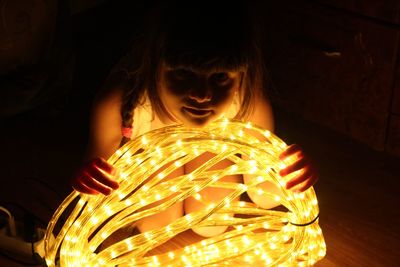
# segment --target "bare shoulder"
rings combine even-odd
[[[274,120],[272,107],[270,102],[268,98],[264,96],[260,96],[256,98],[255,102],[255,106],[253,111],[249,118],[249,121],[259,126],[272,132],[274,131]]]
[[[119,109],[122,103],[123,93],[124,89],[127,85],[127,75],[124,73],[116,73],[109,76],[105,83],[100,89],[96,95],[93,105],[94,112],[101,112],[104,108],[107,113],[112,112],[117,108]],[[109,107],[112,110],[108,110]]]
[[[103,91],[97,94],[93,102],[92,111],[94,115],[98,112],[109,114],[113,111],[118,108],[119,109],[122,103],[123,90],[120,88],[116,87],[106,91]]]

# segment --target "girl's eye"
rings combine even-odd
[[[221,73],[216,73],[212,74],[211,78],[213,82],[215,82],[217,84],[225,84],[228,80],[229,82],[230,77],[229,77],[228,73],[224,72],[219,72]]]
[[[180,80],[186,80],[192,78],[193,74],[192,72],[184,69],[178,69],[173,71],[175,78],[176,78]]]

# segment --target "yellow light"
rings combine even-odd
[[[222,261],[225,265],[240,266],[254,265],[283,266],[311,266],[326,255],[326,247],[318,221],[319,207],[313,187],[300,195],[285,189],[278,172],[282,167],[279,155],[287,147],[285,143],[273,134],[249,123],[223,119],[203,128],[189,128],[182,126],[171,126],[155,130],[127,143],[114,154],[108,161],[115,166],[121,175],[116,177],[121,187],[108,196],[97,195],[92,197],[75,191],[68,196],[56,211],[48,225],[45,237],[45,259],[48,267],[60,266],[62,267],[85,266],[218,266]],[[204,202],[206,208],[186,215],[161,228],[130,236],[106,248],[101,248],[101,244],[112,234],[123,227],[130,227],[142,218],[155,214],[192,196]],[[146,253],[180,233],[195,227],[217,226],[232,226],[224,233],[169,252],[151,256]],[[245,191],[258,192],[263,195],[271,195],[285,207],[287,211],[270,210],[262,208],[256,203],[236,200]],[[164,179],[178,167],[183,165],[206,152],[211,152],[217,155],[192,172],[169,179]],[[206,185],[215,188],[230,189],[231,193],[219,201],[209,202],[197,192]],[[224,182],[219,178],[234,174],[251,175],[254,179],[246,184]],[[274,183],[281,192],[278,193],[259,191],[258,184],[268,181]],[[217,170],[212,168],[215,163],[224,159],[230,160],[233,164],[225,169]],[[60,218],[67,218],[61,226]],[[157,204],[161,198],[166,201]],[[290,161],[285,161],[285,165],[290,165]],[[157,172],[163,167],[163,172]]]

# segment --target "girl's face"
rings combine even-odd
[[[215,72],[198,72],[181,67],[177,68],[169,67],[163,64],[160,71],[158,90],[160,99],[169,114],[176,121],[192,127],[200,127],[205,125],[222,117],[227,112],[233,101],[235,94],[239,89],[241,84],[242,72],[237,71]]]

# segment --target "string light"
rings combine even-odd
[[[189,128],[182,126],[171,126],[149,132],[127,143],[107,160],[116,167],[122,175],[115,177],[121,186],[108,196],[80,194],[74,190],[57,209],[49,223],[45,237],[45,258],[48,266],[72,267],[77,266],[241,266],[311,266],[325,256],[326,248],[322,232],[318,224],[319,209],[315,193],[312,187],[303,193],[297,194],[284,188],[282,179],[277,172],[280,168],[279,154],[286,148],[286,144],[273,134],[249,123],[223,119],[203,128]],[[129,236],[104,249],[101,246],[104,241],[119,229],[132,226],[140,219],[157,213],[192,196],[205,204],[205,209],[187,214],[164,227]],[[164,253],[150,254],[148,252],[171,239],[178,234],[195,227],[206,227],[209,226],[230,226],[226,232],[217,236],[206,238],[196,243]],[[183,165],[205,152],[211,152],[216,155],[192,172],[169,179],[163,179],[178,167]],[[247,191],[279,201],[285,211],[277,209],[266,209],[250,201],[236,200]],[[230,193],[218,202],[209,203],[197,193],[206,187],[230,189]],[[247,180],[246,184],[222,182],[219,178],[234,174],[251,175],[254,179]],[[217,170],[210,168],[223,159],[229,159],[233,164],[225,169]],[[274,184],[279,190],[279,194],[261,189],[260,185],[266,181]],[[149,178],[162,167],[162,174]],[[289,166],[294,159],[284,163]],[[149,205],[157,201],[157,205]],[[285,181],[291,178],[290,174]],[[60,220],[67,217],[65,221]]]

